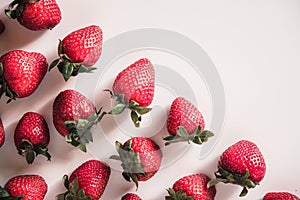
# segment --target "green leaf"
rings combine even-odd
[[[122,103],[120,103],[116,105],[112,110],[108,112],[108,114],[115,115],[122,113],[125,109],[126,109],[127,105]]]
[[[131,118],[135,126],[135,127],[139,127],[140,125],[141,119],[139,115],[137,114],[138,113],[132,110],[131,113]]]
[[[200,144],[199,145],[203,144],[203,143],[200,138],[199,136],[195,136],[192,141],[196,144]]]
[[[62,42],[59,38],[58,51],[59,52],[57,52],[60,57],[61,57],[62,54],[64,54],[63,49]]]
[[[181,126],[177,129],[177,134],[182,137],[182,138],[189,139],[189,135],[185,128]]]
[[[111,159],[122,161],[121,160],[120,156],[117,155],[113,155],[108,158]]]
[[[72,64],[68,62],[64,62],[63,64],[63,68],[62,70],[63,76],[66,82],[69,78],[70,78],[73,72],[73,68],[74,69]]]
[[[90,73],[97,69],[98,68],[92,67],[86,67],[85,65],[81,64],[80,65],[78,69],[78,72],[81,73]]]
[[[49,71],[50,71],[57,66],[58,66],[58,65],[61,60],[59,59],[54,60],[51,64],[50,64],[48,72]]]
[[[177,136],[169,135],[171,136],[164,137],[163,140],[170,141],[171,141]]]
[[[142,115],[147,113],[151,111],[152,109],[153,108],[149,108],[140,106],[136,106],[133,108],[131,108],[139,114]]]
[[[49,162],[51,160],[51,156],[48,151],[48,148],[36,147],[33,149],[36,154],[36,155],[40,155],[38,154],[45,156]]]
[[[247,195],[248,191],[249,190],[245,187],[243,187],[243,189],[239,196],[239,197],[243,197]]]

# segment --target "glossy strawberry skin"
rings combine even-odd
[[[0,20],[0,36],[5,30],[5,26],[1,19]]]
[[[13,197],[20,196],[24,195],[25,197],[21,200],[43,200],[48,188],[46,183],[44,179],[40,176],[36,175],[20,175],[22,176],[17,176],[12,178],[5,184],[5,188],[9,194]]]
[[[300,200],[297,196],[287,192],[270,192],[266,194],[265,195],[263,199],[264,200]]]
[[[10,89],[18,94],[17,98],[22,98],[30,96],[37,88],[43,79],[46,73],[48,68],[48,64],[45,57],[42,54],[33,52],[28,52],[21,50],[14,50],[7,53],[0,58],[0,62],[3,66],[3,77],[7,83]]]
[[[222,168],[232,173],[245,174],[247,169],[248,169],[250,174],[249,179],[253,181],[254,182],[259,183],[264,177],[266,170],[266,165],[263,157],[262,154],[256,145],[252,142],[245,140],[241,140],[228,148],[221,156],[218,164],[220,169],[221,168]]]
[[[60,92],[58,96],[56,97],[54,102],[53,105],[53,123],[58,132],[63,136],[67,136],[70,132],[66,127],[64,123],[70,120],[74,121],[78,121],[78,119],[87,119],[91,114],[96,112],[96,109],[92,102],[85,97],[85,96],[78,92],[74,90],[67,90]]]
[[[132,193],[128,193],[124,195],[121,199],[122,200],[143,200],[137,195]]]
[[[93,200],[98,200],[102,195],[105,189],[109,179],[111,171],[110,167],[100,161],[96,160],[89,160],[81,165],[76,169],[74,171],[71,175],[69,180],[70,184],[76,177],[77,179],[79,184],[79,188],[84,190],[86,195],[90,196]]]
[[[1,148],[4,143],[5,141],[5,133],[4,128],[1,117],[0,119],[0,146]]]
[[[86,66],[89,67],[93,65],[97,62],[100,57],[102,50],[102,31],[100,27],[95,25],[92,25],[75,31],[67,35],[62,41],[62,47],[63,53],[67,55],[73,63],[81,63]]]
[[[151,62],[147,58],[142,58],[120,72],[117,76],[113,84],[113,91],[116,95],[120,94],[124,94],[125,100],[127,103],[132,100],[138,103],[141,107],[146,107],[150,105],[152,101],[154,96],[155,80],[155,73],[154,68]]]
[[[186,129],[189,134],[192,134],[199,125],[201,126],[201,130],[203,131],[205,127],[205,124],[204,119],[202,115],[198,109],[191,103],[189,101],[182,97],[177,97],[172,103],[168,117],[167,124],[167,129],[170,135],[175,135],[177,134],[177,130],[179,126],[182,126]]]

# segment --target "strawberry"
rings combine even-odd
[[[17,200],[43,200],[46,193],[48,187],[45,181],[41,176],[37,175],[22,175],[11,178],[7,183],[6,183],[4,188],[0,187],[0,199]]]
[[[219,160],[218,166],[218,170],[215,174],[217,178],[209,182],[208,186],[213,186],[219,182],[235,184],[239,185],[243,187],[243,189],[240,196],[245,196],[247,193],[249,188],[253,188],[261,182],[265,175],[266,169],[266,165],[262,154],[257,146],[252,142],[245,140],[241,140],[228,148],[224,151]]]
[[[155,142],[148,138],[140,137],[133,137],[125,142],[123,145],[120,142],[116,141],[116,149],[119,155],[114,155],[109,158],[122,161],[121,165],[124,171],[122,174],[124,178],[128,181],[132,180],[136,185],[138,189],[138,181],[146,181],[154,176],[160,167],[162,157],[162,153],[159,146]]]
[[[9,98],[8,102],[17,98],[22,98],[30,96],[37,88],[43,79],[47,71],[48,65],[45,56],[39,53],[32,52],[28,52],[21,50],[13,50],[0,57],[0,83],[1,87],[0,92],[0,97],[5,93],[8,98]]]
[[[210,180],[210,179],[207,175],[203,174],[192,174],[194,175],[189,175],[181,178],[174,183],[172,188],[167,189],[169,196],[164,197],[167,200],[213,200],[216,194],[216,190],[215,187],[207,188],[207,184]]]
[[[53,61],[50,66],[49,71],[56,66],[62,74],[66,82],[71,76],[76,76],[82,72],[90,72],[96,68],[91,67],[97,62],[100,57],[102,50],[102,31],[100,27],[95,25],[93,25],[77,30],[69,34],[61,41],[59,41],[58,54],[59,58]]]
[[[106,113],[104,112],[100,113],[101,109],[97,112],[95,107],[92,102],[80,93],[74,90],[66,90],[59,93],[55,99],[53,105],[53,123],[56,129],[61,135],[65,137],[67,142],[76,147],[79,147],[82,151],[86,152],[86,144],[93,141],[92,134],[89,129],[95,124],[99,122]]]
[[[167,129],[170,135],[170,136],[163,138],[167,141],[166,145],[173,143],[187,141],[188,143],[191,141],[197,144],[201,144],[207,141],[210,136],[211,138],[214,134],[210,131],[204,130],[205,126],[204,118],[198,109],[191,103],[183,97],[177,97],[172,103],[169,113],[167,121]]]
[[[125,108],[129,108],[131,111],[131,117],[136,127],[140,126],[141,119],[141,115],[148,113],[152,108],[147,108],[151,103],[153,99],[154,95],[155,81],[155,73],[154,68],[151,62],[147,58],[142,58],[129,66],[119,73],[116,78],[113,84],[113,92],[111,92],[112,97],[117,100],[118,103],[117,106],[110,111],[109,114],[119,114],[125,110]]]
[[[0,36],[5,30],[5,26],[1,19],[0,20]]]
[[[288,192],[268,192],[263,198],[263,200],[300,200],[300,198],[299,198],[295,195]]]
[[[19,121],[15,130],[14,137],[15,146],[16,146],[19,154],[26,157],[27,164],[32,164],[35,158],[35,154],[38,155],[40,154],[44,156],[49,160],[51,159],[51,155],[48,153],[48,149],[47,147],[49,143],[50,139],[49,131],[47,123],[43,116],[37,113],[33,112],[26,112]]]
[[[1,118],[0,119],[0,147],[4,144],[5,140],[5,133],[3,124]]]
[[[128,193],[124,195],[121,199],[122,200],[143,200],[137,195],[132,193]]]
[[[109,179],[111,171],[110,167],[100,161],[96,160],[89,160],[81,165],[76,169],[74,170],[69,179],[66,174],[63,179],[65,187],[69,190],[64,193],[57,196],[57,200],[78,199],[83,199],[98,200],[103,194]]]
[[[30,30],[35,31],[49,29],[53,29],[60,22],[62,18],[60,9],[58,5],[55,0],[14,0],[5,11],[6,15],[10,18],[17,19],[20,24],[26,28]]]

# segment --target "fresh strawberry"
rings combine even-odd
[[[57,66],[60,72],[62,73],[66,82],[71,76],[77,76],[81,72],[90,72],[96,68],[91,67],[97,62],[100,57],[102,50],[102,31],[100,27],[95,25],[92,25],[87,27],[77,30],[67,35],[63,40],[59,42],[58,53],[59,58],[53,61],[50,66],[49,70]]]
[[[266,169],[266,165],[262,154],[257,146],[252,142],[246,140],[242,140],[234,144],[224,151],[220,158],[218,165],[218,170],[215,174],[217,178],[209,182],[208,186],[213,186],[219,182],[235,184],[239,185],[243,187],[243,189],[240,196],[245,196],[247,193],[249,188],[253,188],[261,182],[265,175]]]
[[[81,165],[76,169],[74,171],[71,175],[69,179],[66,174],[63,179],[65,187],[69,190],[64,193],[57,196],[57,200],[81,199],[85,199],[98,200],[103,194],[109,179],[111,171],[110,167],[104,163],[100,161],[96,160],[89,160]]]
[[[6,15],[10,18],[17,19],[19,23],[28,29],[35,31],[49,29],[53,29],[60,22],[62,18],[60,9],[58,5],[55,0],[14,0],[5,11]]]
[[[42,54],[33,52],[28,52],[21,50],[13,50],[0,57],[0,83],[1,87],[0,92],[0,97],[5,93],[8,98],[9,98],[8,102],[17,98],[22,98],[30,96],[37,88],[43,79],[47,72],[48,64],[45,57]]]
[[[0,119],[0,146],[1,148],[4,143],[5,141],[5,133],[3,124],[1,118]]]
[[[124,195],[121,199],[122,200],[143,200],[137,195],[132,193],[128,193]]]
[[[0,20],[0,36],[5,30],[5,26],[1,19]]]
[[[159,169],[161,164],[162,154],[159,146],[155,142],[148,138],[140,137],[133,137],[125,142],[123,145],[120,142],[116,141],[116,149],[119,155],[114,155],[109,158],[122,161],[121,165],[124,171],[122,174],[124,178],[128,181],[132,180],[138,188],[138,181],[146,181],[154,176]]]
[[[93,141],[92,134],[90,128],[95,124],[99,122],[106,113],[104,112],[101,113],[101,109],[97,112],[95,107],[92,102],[80,93],[74,90],[66,90],[59,93],[55,100],[53,104],[53,123],[56,129],[60,134],[66,138],[66,141],[76,147],[79,147],[82,151],[86,152],[86,144]]]
[[[47,189],[48,187],[45,181],[41,176],[37,175],[22,175],[11,178],[7,183],[6,183],[4,188],[0,187],[0,199],[15,200],[43,200],[45,195],[46,195]]]
[[[167,200],[213,200],[216,194],[216,190],[215,187],[207,188],[207,184],[210,180],[210,179],[207,175],[203,174],[195,174],[187,176],[181,178],[174,183],[173,187],[168,189],[169,196],[164,197]]]
[[[38,155],[40,154],[44,156],[49,160],[51,159],[51,155],[48,153],[48,149],[47,147],[49,143],[50,139],[49,131],[47,123],[43,116],[37,113],[33,112],[26,112],[22,117],[18,123],[14,135],[14,141],[20,155],[25,156],[28,164],[32,164],[35,158],[35,154]]]
[[[270,192],[264,195],[263,200],[300,200],[300,198],[299,198],[295,195],[288,192]]]
[[[183,97],[177,97],[173,102],[170,109],[167,122],[167,129],[170,135],[170,136],[163,138],[167,141],[166,145],[173,143],[186,141],[189,142],[191,141],[197,144],[202,144],[208,140],[208,138],[214,135],[211,131],[204,130],[205,126],[204,118],[198,109],[191,103]]]
[[[142,58],[129,66],[119,73],[116,78],[113,84],[113,92],[111,92],[112,97],[116,99],[118,103],[117,106],[110,111],[109,114],[119,114],[125,110],[125,108],[129,108],[131,111],[131,117],[136,127],[140,126],[141,115],[148,113],[152,108],[147,108],[151,103],[153,99],[154,95],[155,81],[155,73],[154,68],[151,62],[147,58]]]

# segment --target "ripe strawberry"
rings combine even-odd
[[[292,194],[288,192],[270,192],[264,195],[263,200],[300,200],[297,196]]]
[[[55,0],[14,0],[5,11],[6,15],[10,18],[17,19],[19,23],[28,29],[35,31],[49,29],[53,29],[60,22],[62,17],[60,9]]]
[[[66,82],[71,76],[76,76],[82,72],[90,72],[96,69],[91,67],[93,65],[97,62],[100,57],[102,50],[102,31],[100,27],[95,25],[93,25],[77,30],[67,35],[63,40],[59,42],[58,52],[59,58],[53,61],[50,66],[49,70],[57,66],[60,72],[62,73]]]
[[[1,87],[0,92],[0,97],[5,93],[8,98],[9,98],[8,102],[17,98],[23,98],[31,95],[37,88],[43,79],[47,71],[48,65],[46,58],[42,54],[33,52],[28,52],[21,50],[13,50],[0,57],[0,83]]]
[[[120,142],[116,141],[116,149],[119,155],[114,155],[109,158],[122,161],[121,165],[124,171],[122,174],[124,178],[128,181],[132,180],[138,188],[138,181],[146,181],[154,176],[160,167],[162,157],[162,153],[159,146],[155,142],[148,138],[140,137],[133,137],[125,142],[123,145]]]
[[[204,130],[205,126],[204,118],[198,109],[191,103],[183,97],[177,97],[172,103],[167,122],[167,129],[170,135],[170,136],[163,138],[167,141],[166,145],[173,143],[186,141],[189,142],[191,141],[197,144],[201,144],[207,141],[210,136],[211,138],[214,134],[210,131]]]
[[[245,196],[247,193],[249,188],[254,188],[264,177],[266,170],[266,165],[262,154],[257,146],[252,142],[246,140],[242,140],[234,144],[224,151],[220,158],[218,165],[219,170],[215,173],[216,179],[211,181],[208,186],[213,186],[219,182],[236,184],[242,186],[243,188],[242,192],[241,192],[240,196]]]
[[[137,195],[132,193],[128,193],[124,195],[121,199],[122,200],[143,200]]]
[[[64,193],[57,196],[57,200],[78,199],[85,199],[98,200],[103,194],[109,179],[111,171],[110,167],[100,161],[96,160],[89,160],[81,165],[76,169],[74,170],[69,179],[66,174],[63,179],[65,187],[69,190]]]
[[[1,19],[0,20],[0,36],[5,30],[5,26]]]
[[[3,124],[1,118],[0,119],[0,146],[1,148],[4,143],[5,141],[5,133]]]
[[[21,200],[43,200],[48,188],[46,183],[44,179],[41,176],[37,175],[21,175],[12,178],[6,183],[4,188],[0,187],[0,199],[4,199]]]
[[[19,154],[26,157],[27,164],[32,164],[35,158],[35,154],[38,155],[40,154],[44,156],[49,160],[51,159],[51,155],[48,153],[48,149],[47,147],[49,143],[50,139],[49,131],[47,123],[43,116],[37,113],[33,112],[26,112],[22,117],[18,123],[14,135],[14,141],[17,148]]]
[[[164,197],[167,200],[213,200],[216,194],[216,190],[215,187],[207,188],[207,184],[210,180],[210,179],[207,175],[203,174],[195,174],[187,176],[186,176],[178,180],[174,183],[173,188],[169,188],[168,190],[169,196]]]
[[[125,110],[125,108],[129,108],[131,111],[131,117],[136,127],[140,126],[141,115],[148,113],[151,109],[146,107],[150,105],[152,101],[154,96],[155,80],[155,73],[154,68],[151,62],[147,58],[142,58],[120,72],[117,76],[113,84],[113,92],[111,92],[112,97],[116,99],[118,103],[117,106],[110,111],[109,114],[119,114]]]
[[[79,147],[82,151],[86,152],[86,144],[93,141],[92,134],[89,129],[95,124],[99,122],[106,113],[104,112],[100,113],[101,109],[97,112],[95,107],[92,102],[80,93],[74,90],[66,90],[59,93],[55,100],[53,104],[53,123],[55,127],[60,134],[66,138],[66,141],[76,147]]]

